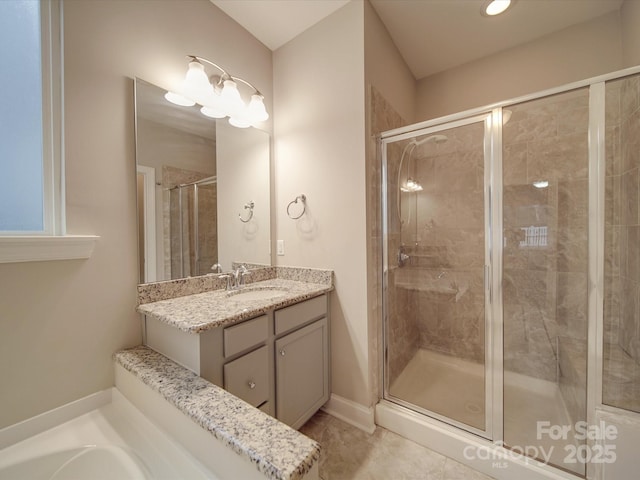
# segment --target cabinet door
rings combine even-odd
[[[328,357],[328,345],[327,318],[323,319],[276,340],[276,413],[279,420],[297,429],[321,407],[329,399],[328,370],[329,366]]]

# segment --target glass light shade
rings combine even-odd
[[[230,116],[232,116],[237,112],[243,109],[245,105],[242,99],[238,90],[237,85],[233,80],[225,80],[223,85],[224,85],[220,96],[224,106]]]
[[[185,106],[189,107],[195,105],[195,102],[181,95],[174,92],[169,91],[163,96],[166,100],[174,104],[181,106]]]
[[[224,110],[224,103],[219,93],[216,93],[214,87],[208,92],[207,96],[201,99],[202,101],[201,103],[199,102],[202,106],[214,109],[220,110]]]
[[[248,108],[249,117],[252,122],[259,122],[266,121],[269,117],[264,104],[262,95],[254,94],[251,98]]]
[[[200,104],[213,92],[213,88],[209,81],[209,80],[202,64],[196,61],[189,62],[189,67],[185,79],[183,89],[186,96],[193,99]]]
[[[494,0],[485,7],[485,13],[490,16],[494,16],[504,12],[511,4],[511,0]]]
[[[205,106],[200,109],[202,114],[208,117],[213,118],[223,118],[227,116],[226,112],[225,111],[215,107],[209,107]]]
[[[229,122],[232,125],[239,128],[247,128],[251,126],[251,123],[248,110],[245,106],[245,108],[240,109],[234,114],[230,117]]]

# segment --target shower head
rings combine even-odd
[[[437,135],[432,135],[418,141],[416,138],[412,139],[412,143],[416,146],[417,146],[421,145],[430,141],[432,141],[437,144],[440,144],[445,142],[449,139],[446,135],[436,134]]]

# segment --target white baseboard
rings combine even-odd
[[[87,413],[111,402],[112,396],[112,389],[110,388],[92,394],[20,422],[4,428],[0,430],[0,450],[21,441]]]
[[[374,432],[376,427],[375,420],[374,409],[363,406],[363,405],[332,393],[329,400],[322,408],[323,411],[345,422],[370,434]]]

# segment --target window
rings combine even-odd
[[[44,232],[43,165],[43,140],[41,38],[39,1],[0,1],[0,57],[4,65],[0,95],[0,183],[0,231]]]
[[[0,77],[0,262],[13,262],[75,258],[86,258],[91,252],[96,236],[64,236],[62,156],[62,65],[61,4],[59,0],[0,0],[0,62],[4,65]]]

